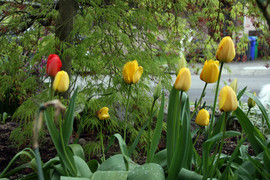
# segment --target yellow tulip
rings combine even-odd
[[[124,65],[123,70],[123,77],[125,82],[129,84],[134,84],[138,82],[143,72],[143,68],[142,66],[138,66],[138,63],[135,59],[134,61],[128,62]]]
[[[187,68],[181,68],[178,74],[174,85],[176,90],[187,91],[190,89],[191,83],[191,77],[190,70]]]
[[[237,89],[238,85],[237,78],[235,79],[234,80],[230,85],[231,88],[233,89],[235,93],[237,93]]]
[[[226,86],[222,88],[219,94],[219,108],[220,110],[225,112],[234,111],[237,109],[238,105],[236,94],[233,89],[229,86]]]
[[[200,79],[205,82],[208,83],[214,83],[218,80],[219,72],[219,61],[218,61],[208,60],[210,61],[205,61],[203,68],[200,75]]]
[[[209,117],[210,119],[209,112],[207,110],[203,109],[201,109],[198,114],[196,118],[195,123],[201,126],[208,126],[209,122]]]
[[[67,73],[68,72],[63,71],[59,71],[56,75],[53,83],[53,89],[56,91],[60,92],[64,92],[68,90],[69,86],[69,77]]]
[[[98,111],[98,116],[99,120],[105,120],[109,118],[110,118],[109,112],[108,114],[109,108],[108,107],[104,107],[102,108]]]
[[[228,63],[232,61],[235,56],[235,50],[234,43],[230,36],[227,36],[223,38],[220,43],[217,50],[216,55],[216,59],[222,62]]]
[[[256,102],[252,99],[249,97],[248,100],[248,106],[249,108],[253,108],[256,104]],[[253,92],[253,95],[256,96],[256,92]]]

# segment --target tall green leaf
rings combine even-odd
[[[144,164],[135,168],[128,173],[128,180],[165,180],[165,176],[162,167],[157,164],[153,163],[148,163]]]
[[[160,138],[162,130],[162,127],[164,115],[164,102],[165,96],[163,91],[162,99],[160,107],[160,109],[157,120],[156,126],[153,137],[152,136],[152,140],[150,150],[149,157],[147,157],[147,162],[151,162],[158,145]]]
[[[177,113],[179,105],[179,91],[174,88],[174,86],[173,86],[170,93],[168,105],[167,124],[166,142],[167,156],[167,165],[169,169],[173,155],[175,142],[176,142],[175,137],[175,130],[177,118]]]
[[[189,98],[187,97],[183,98],[182,105],[182,111],[181,109],[182,114],[179,116],[182,116],[181,121],[181,126],[180,130],[178,137],[176,141],[175,147],[172,158],[170,166],[168,170],[168,178],[169,180],[173,180],[175,179],[182,168],[183,167],[188,164],[187,161],[190,155],[191,151],[189,152],[191,136],[190,127],[190,113]]]
[[[44,113],[44,118],[51,136],[53,142],[59,156],[61,161],[62,166],[67,168],[70,174],[74,176],[77,174],[76,166],[75,168],[74,164],[75,164],[74,160],[73,155],[70,149],[64,142],[62,138],[61,132],[58,131],[51,116],[47,110],[45,110]],[[60,137],[59,135],[60,133]]]
[[[77,87],[70,101],[70,103],[68,107],[68,109],[65,115],[64,121],[62,129],[63,129],[63,139],[65,144],[67,145],[69,141],[70,135],[71,137],[73,127],[74,115],[75,100],[77,95],[78,89]]]
[[[248,136],[248,139],[251,144],[252,147],[256,153],[257,154],[258,154],[264,150],[260,147],[260,143],[257,138],[261,139],[264,143],[264,137],[259,131],[256,127],[254,127],[244,112],[238,107],[235,112],[235,114],[244,131]]]

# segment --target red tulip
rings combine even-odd
[[[54,54],[50,54],[52,55],[49,55],[47,62],[46,71],[47,75],[53,77],[55,77],[58,71],[60,71],[61,67],[62,67],[62,63],[58,55]]]

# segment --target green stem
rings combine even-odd
[[[128,97],[126,107],[125,117],[124,132],[124,140],[126,143],[126,136],[127,122],[127,114],[129,103],[131,88],[131,84],[129,84]]]
[[[197,141],[199,136],[200,136],[202,129],[202,127],[200,127],[199,131],[195,140],[193,144],[193,147],[195,147]]]
[[[182,97],[183,91],[179,92],[181,93],[180,96],[179,112],[180,116],[178,121],[176,123],[176,135],[175,138],[176,136],[176,141],[178,141],[180,128],[181,124],[181,118],[182,114],[181,116],[182,101]]]
[[[103,120],[100,125],[100,137],[102,148],[103,160],[102,160],[104,163],[105,159],[104,147],[103,140],[103,136],[102,132],[103,124]]]
[[[200,97],[200,98],[196,106],[197,107],[195,107],[190,119],[192,119],[192,118],[194,115],[198,107],[201,103],[201,101],[203,97],[208,83],[205,83],[205,85]]]
[[[215,112],[217,100],[217,96],[218,94],[220,81],[221,77],[222,69],[224,62],[221,62],[221,63],[218,79],[215,93],[215,97],[213,106],[211,119],[210,124],[210,128],[208,133],[208,137],[211,137],[209,136],[212,131],[213,126],[214,122]]]
[[[249,113],[251,109],[249,106],[246,116],[248,116]]]
[[[147,148],[147,162],[149,161],[148,157],[149,159],[150,149],[150,145],[151,133],[151,129],[152,117],[151,119],[153,111],[153,110],[156,100],[155,98],[154,101],[153,101],[150,113],[150,115],[148,127],[148,133]]]
[[[66,157],[69,164],[72,169],[71,169],[73,172],[73,174],[76,174],[76,168],[75,168],[73,163],[72,163],[70,159],[71,157],[68,156],[66,149],[67,147],[65,143],[64,142],[62,128],[62,121],[60,117],[59,119],[59,124],[60,128],[59,126],[60,134],[60,139],[63,150],[63,152],[65,156]],[[68,174],[69,174],[66,168],[64,168],[64,169],[67,175]]]
[[[217,159],[213,169],[209,172],[211,172],[210,176],[211,174],[211,178],[210,178],[211,180],[214,174],[214,170],[217,168],[218,162],[219,161],[223,146],[225,137],[226,127],[227,112],[225,112],[225,115],[223,121],[223,125],[224,125],[223,129],[223,133],[221,142],[219,146],[219,150]],[[212,164],[212,166],[215,160],[216,153],[215,152],[213,159]]]

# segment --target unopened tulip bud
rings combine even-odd
[[[222,88],[219,94],[219,98],[218,96],[219,102],[219,107],[220,111],[226,112],[235,111],[237,109],[238,105],[238,104],[235,92],[234,91],[230,86],[226,86]]]
[[[235,80],[230,84],[230,87],[235,91],[233,92],[237,93],[238,82],[237,79],[233,79]]]
[[[248,100],[248,106],[250,109],[254,107],[256,104],[256,103],[253,99],[249,97]],[[253,92],[253,95],[256,96],[256,92]]]
[[[159,98],[161,94],[161,90],[162,86],[161,85],[161,81],[159,81],[159,82],[155,88],[154,93],[153,95],[154,99],[155,100]]]
[[[195,123],[201,126],[208,126],[209,124],[209,116],[210,118],[209,113],[207,110],[203,109],[201,109],[198,114],[196,118]]]
[[[187,63],[185,58],[184,55],[181,55],[180,60],[178,64],[177,71],[176,69],[176,74],[177,76],[181,68],[185,68]]]
[[[62,66],[62,63],[58,55],[54,54],[50,54],[52,55],[49,55],[47,62],[46,70],[46,74],[49,76],[54,77],[56,76],[57,72],[59,72]]]
[[[179,72],[178,74],[174,85],[176,90],[184,91],[188,91],[190,89],[191,83],[191,76],[190,72],[188,68],[182,68]]]
[[[216,54],[216,59],[222,62],[228,63],[232,61],[235,56],[235,50],[234,43],[230,36],[227,36],[223,38],[218,46],[218,48]]]
[[[208,83],[214,83],[218,80],[219,72],[219,61],[218,61],[208,60],[210,61],[205,61],[203,68],[200,75],[200,79],[205,82]]]
[[[69,86],[69,77],[67,73],[68,72],[63,71],[59,71],[56,75],[53,83],[53,89],[56,91],[60,92],[64,92],[68,90]]]

